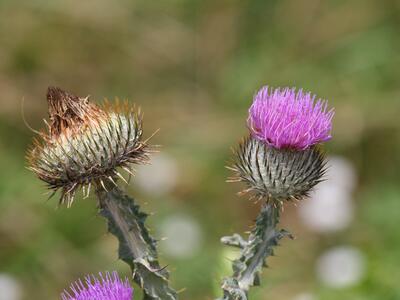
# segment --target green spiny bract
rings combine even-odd
[[[48,187],[54,191],[61,190],[61,203],[65,202],[70,206],[78,189],[82,187],[88,196],[92,183],[105,187],[104,181],[114,182],[117,177],[124,179],[116,168],[122,167],[131,174],[131,164],[148,162],[147,147],[146,141],[142,141],[142,122],[140,113],[126,103],[111,105],[106,103],[101,107],[89,102],[88,97],[82,98],[73,95],[58,88],[49,87],[47,96],[49,111],[49,122],[46,122],[47,131],[41,133],[39,139],[34,141],[34,146],[28,151],[29,168],[34,171],[39,178],[47,183]]]
[[[241,193],[254,192],[255,197],[260,198],[264,198],[268,201],[274,201],[281,202],[285,200],[298,200],[307,195],[310,190],[318,183],[320,182],[325,171],[325,158],[318,146],[313,146],[305,150],[279,149],[274,148],[253,137],[247,137],[241,143],[234,153],[235,161],[231,169],[235,172],[235,176],[230,178],[230,181],[244,181],[249,187]]]

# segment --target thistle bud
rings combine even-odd
[[[249,111],[248,124],[250,131],[250,136],[244,139],[235,152],[235,162],[231,169],[235,170],[235,175],[230,181],[245,181],[249,187],[242,192],[254,192],[256,197],[281,202],[285,200],[298,200],[307,195],[310,190],[322,179],[326,165],[324,153],[318,144],[331,139],[330,133],[332,126],[333,110],[327,110],[327,102],[319,99],[315,101],[315,96],[300,90],[296,93],[295,89],[282,89],[268,90],[268,87],[264,87],[255,95],[253,103]]]
[[[110,182],[114,184],[117,177],[123,178],[117,169],[122,168],[131,173],[131,164],[147,162],[148,158],[146,141],[142,141],[142,122],[140,113],[133,108],[129,106],[127,102],[114,105],[108,103],[98,106],[90,102],[88,97],[81,98],[55,87],[49,87],[47,94],[49,121],[45,121],[48,129],[39,133],[39,138],[34,140],[33,146],[28,152],[29,168],[55,192],[61,190],[61,203],[66,203],[70,206],[78,189],[82,186],[84,193],[88,196],[93,183],[106,189],[106,185]]]

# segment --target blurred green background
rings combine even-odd
[[[139,167],[138,176],[126,190],[136,197],[146,211],[157,213],[148,220],[156,238],[167,234],[168,240],[160,243],[162,263],[169,266],[173,286],[183,290],[180,299],[212,299],[219,294],[219,281],[230,273],[229,263],[232,253],[219,243],[220,236],[248,230],[257,214],[258,206],[235,194],[242,187],[224,182],[230,172],[224,168],[231,155],[230,150],[246,132],[247,111],[256,90],[264,85],[301,87],[329,100],[336,109],[333,138],[326,146],[327,152],[344,162],[354,183],[346,193],[347,203],[324,229],[308,224],[313,215],[304,208],[287,205],[281,225],[296,235],[296,241],[284,241],[275,256],[269,260],[270,268],[263,273],[262,286],[252,290],[250,299],[301,300],[359,299],[368,300],[400,300],[400,160],[398,155],[400,148],[400,2],[395,0],[368,0],[182,1],[108,1],[104,0],[68,1],[22,1],[0,0],[0,7],[0,280],[0,300],[37,299],[58,299],[60,292],[74,280],[86,274],[116,269],[123,275],[129,275],[128,267],[116,260],[117,241],[106,233],[105,221],[97,215],[95,198],[79,199],[71,208],[57,207],[57,198],[46,201],[44,184],[25,168],[25,152],[34,135],[24,123],[21,111],[23,107],[27,122],[35,129],[43,127],[42,119],[47,117],[45,93],[48,85],[56,85],[81,96],[91,95],[93,101],[119,96],[141,106],[145,114],[145,136],[161,128],[152,143],[164,145],[153,166]],[[315,212],[327,220],[336,206],[332,204],[334,208]],[[330,260],[337,249],[345,254]]]

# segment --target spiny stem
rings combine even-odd
[[[267,257],[273,255],[273,247],[277,246],[280,239],[286,236],[292,237],[286,230],[279,230],[276,228],[279,222],[281,207],[266,202],[262,207],[258,217],[257,217],[254,229],[251,232],[247,241],[243,239],[240,235],[236,234],[222,238],[221,242],[227,245],[239,248],[241,249],[240,257],[232,262],[233,273],[232,277],[225,278],[221,286],[223,293],[223,297],[218,300],[247,300],[250,287],[260,285],[260,275],[263,267],[267,267],[266,262]]]
[[[126,195],[116,186],[108,185],[106,191],[101,185],[97,185],[96,194],[99,200],[100,214],[107,219],[109,232],[116,236],[119,242],[119,258],[126,262],[130,266],[133,273],[133,279],[143,290],[145,300],[177,300],[177,293],[170,287],[168,279],[169,275],[168,270],[159,266],[158,257],[156,246],[156,242],[150,235],[145,225],[145,221],[148,215],[140,210],[139,205],[135,204],[134,199]]]

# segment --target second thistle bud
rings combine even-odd
[[[300,90],[296,93],[294,89],[280,89],[270,90],[266,87],[257,92],[249,112],[248,124],[250,129],[250,136],[242,141],[235,153],[235,162],[231,169],[236,172],[231,181],[244,181],[249,187],[242,192],[254,192],[256,197],[281,202],[285,200],[298,200],[307,195],[310,190],[321,180],[324,173],[326,163],[324,154],[317,144],[330,139],[331,123],[333,115],[333,110],[327,111],[327,102],[320,100],[315,101],[315,97],[308,93],[304,93]]]

